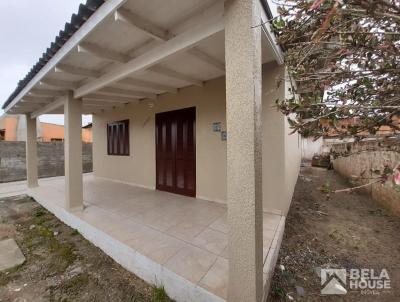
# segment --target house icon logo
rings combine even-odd
[[[343,295],[347,293],[346,286],[346,270],[344,269],[321,269],[321,287],[322,285],[321,294],[324,295]]]

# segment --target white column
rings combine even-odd
[[[65,191],[66,209],[71,210],[83,209],[83,197],[82,152],[82,104],[81,100],[73,99],[73,92],[68,92],[64,106],[65,128],[65,139],[64,143],[65,161]]]
[[[27,184],[29,188],[38,187],[38,167],[37,144],[37,131],[36,118],[30,118],[30,114],[26,114],[26,129],[27,133],[26,138],[26,164]]]
[[[226,71],[227,150],[227,192],[229,235],[229,273],[228,302],[261,302],[263,290],[262,211],[262,198],[261,121],[261,31],[260,26],[252,28],[260,23],[259,0],[231,0],[225,2],[225,49]]]

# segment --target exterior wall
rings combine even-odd
[[[95,176],[109,178],[149,188],[155,188],[155,113],[196,106],[196,189],[198,198],[225,203],[226,199],[226,141],[221,141],[221,134],[212,130],[212,122],[221,122],[222,130],[226,130],[225,85],[225,78],[219,78],[208,82],[202,88],[194,86],[182,89],[176,94],[168,94],[162,95],[155,101],[148,100],[98,115],[93,115],[93,160]],[[290,130],[285,117],[274,108],[276,98],[286,93],[284,85],[278,92],[276,88],[277,79],[283,72],[283,68],[269,64],[264,66],[263,77],[263,188],[264,194],[263,198],[264,210],[286,214],[297,178],[300,161],[301,150],[297,135],[288,135]],[[107,122],[130,119],[130,156],[107,156],[107,137],[106,128]]]
[[[15,141],[16,139],[16,131],[18,123],[18,118],[17,116],[13,116],[3,115],[4,116],[0,117],[0,129],[4,129],[5,131],[5,136],[4,140],[7,141]]]
[[[310,137],[306,138],[302,137],[301,140],[301,147],[302,159],[305,160],[309,160],[311,161],[314,155],[317,154],[321,154],[321,153],[323,149],[324,141],[322,137],[321,137],[316,140],[313,139],[315,138]]]
[[[290,206],[292,197],[300,168],[301,154],[300,140],[298,134],[289,134],[292,132],[286,117],[281,114],[275,107],[275,100],[278,98],[288,97],[289,89],[289,83],[283,81],[277,90],[276,85],[278,79],[283,77],[284,73],[283,67],[278,67],[272,68],[270,65],[264,66],[263,79],[263,184],[263,202],[264,211],[268,211],[287,216],[286,215]]]
[[[394,149],[395,144],[392,144],[393,148],[392,151],[379,151],[379,146],[379,142],[375,141],[367,141],[358,143],[336,144],[332,145],[332,149],[337,152],[343,152],[350,151],[351,153],[360,152],[347,157],[340,157],[332,162],[335,170],[346,178],[351,179],[355,176],[359,175],[364,172],[364,178],[374,177],[371,171],[376,170],[382,170],[382,169],[386,163],[393,168],[400,162],[400,154],[398,149]],[[400,192],[396,191],[390,181],[383,184],[377,183],[365,188],[364,191],[369,194],[378,202],[383,206],[390,210],[397,215],[400,216]],[[371,181],[369,178],[361,183],[366,183]],[[366,151],[368,150],[378,150],[378,151]]]
[[[93,139],[92,138],[92,128],[82,128],[82,141],[85,143],[92,143]]]
[[[21,115],[4,115],[0,117],[0,129],[5,129],[6,131],[5,141],[26,141],[26,125],[25,116]],[[41,122],[37,118],[37,133],[38,141],[46,142],[50,142],[54,139],[60,140],[64,140],[64,126],[48,123]],[[86,143],[92,143],[92,128],[82,128],[82,141]]]
[[[100,115],[93,116],[94,174],[98,176],[110,178],[150,188],[155,188],[155,175],[156,171],[155,160],[155,113],[196,106],[196,185],[197,197],[225,202],[226,196],[226,142],[221,140],[220,132],[212,132],[212,122],[221,122],[223,130],[225,130],[225,80],[222,78],[206,83],[204,87],[191,87],[180,90],[178,94],[168,94],[160,96],[156,101],[144,101],[137,104],[132,104],[122,109]],[[130,119],[130,156],[107,156],[107,141],[106,126],[108,122],[121,120]]]
[[[25,142],[18,142],[0,141],[0,182],[8,182],[26,179],[26,155],[25,151],[26,146]],[[53,142],[51,143],[38,143],[38,163],[39,177],[47,177],[60,176],[64,175],[64,147],[62,142]],[[92,172],[92,144],[83,144],[83,172]]]
[[[53,140],[64,140],[64,127],[65,126],[46,123],[41,123],[41,135],[42,136],[38,137],[40,141],[45,142],[50,142]]]

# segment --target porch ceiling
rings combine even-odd
[[[83,114],[93,114],[144,99],[156,99],[158,94],[169,93],[176,93],[177,89],[192,85],[202,86],[204,82],[225,75],[225,59],[223,23],[224,0],[171,0],[167,3],[163,0],[109,0],[101,5],[38,72],[4,108],[7,113],[14,114],[30,113],[32,117],[48,113],[63,113],[63,101],[66,91],[73,90],[75,97],[83,100]],[[273,45],[267,37],[263,35],[262,51],[264,64],[277,59]]]

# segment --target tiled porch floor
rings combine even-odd
[[[147,258],[195,285],[202,288],[216,296],[225,300],[227,295],[228,265],[226,207],[216,203],[138,187],[98,178],[90,174],[84,176],[84,190],[85,210],[67,213],[90,225],[111,237],[118,242]],[[269,275],[273,270],[278,252],[284,224],[284,217],[274,214],[264,213],[264,281],[268,281]],[[40,186],[27,192],[55,214],[63,208],[64,200],[64,177],[40,180]],[[93,239],[87,238],[100,247],[100,243]],[[163,283],[162,277],[155,276],[159,283]],[[77,224],[76,228],[84,234]]]

